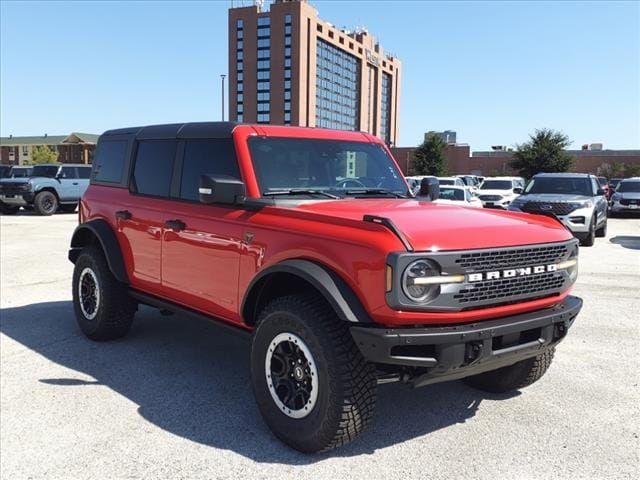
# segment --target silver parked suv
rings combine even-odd
[[[631,178],[624,179],[618,183],[616,189],[611,198],[609,209],[611,217],[622,213],[633,213],[640,214],[640,177],[633,177]]]
[[[607,228],[607,201],[595,175],[588,174],[568,173],[542,173],[534,176],[526,186],[522,194],[511,203],[508,210],[542,214],[553,214],[579,239],[584,246],[593,246],[596,236],[605,237]]]

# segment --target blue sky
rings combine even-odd
[[[512,145],[525,140],[536,127],[558,128],[568,134],[577,149],[582,143],[603,142],[606,148],[640,148],[640,2],[444,2],[340,0],[312,2],[323,19],[341,27],[365,26],[380,39],[383,46],[402,60],[403,70],[399,146],[419,144],[425,130],[456,129],[459,142],[469,143],[475,151],[497,144]],[[220,74],[227,71],[227,10],[231,1],[53,2],[2,1],[0,8],[1,35],[0,40],[0,130],[2,135],[66,134],[71,131],[98,133],[113,127],[164,122],[216,120],[220,118]]]

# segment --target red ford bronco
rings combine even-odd
[[[223,123],[186,123],[106,131],[99,140],[89,188],[80,203],[80,224],[72,236],[69,258],[74,263],[73,302],[80,329],[92,340],[111,340],[127,334],[139,304],[209,319],[239,332],[251,334],[251,376],[257,404],[269,428],[285,443],[305,453],[332,449],[356,438],[373,417],[377,384],[400,380],[418,386],[462,378],[471,386],[496,393],[520,389],[538,380],[549,369],[556,345],[565,337],[583,302],[569,294],[577,275],[578,242],[554,217],[435,204],[413,198],[397,165],[381,140],[364,133],[288,127]],[[437,198],[437,184],[432,183],[429,198]]]

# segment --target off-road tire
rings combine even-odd
[[[20,208],[19,206],[11,205],[6,204],[2,202],[0,202],[0,213],[4,215],[13,215],[17,213],[18,212]]]
[[[64,213],[71,213],[75,212],[76,208],[77,208],[77,204],[64,204],[60,206],[60,210]]]
[[[604,222],[603,226],[596,230],[595,235],[597,237],[601,238],[606,237],[607,231],[607,220],[606,216]]]
[[[466,384],[480,390],[495,393],[505,393],[515,391],[526,387],[532,384],[541,378],[546,372],[550,366],[555,352],[555,348],[550,348],[537,356],[524,360],[512,365],[466,378],[463,380]]]
[[[109,269],[102,250],[97,245],[84,248],[76,260],[73,277],[73,301],[75,314],[79,327],[85,335],[92,340],[99,341],[113,340],[122,337],[127,334],[131,326],[138,305],[128,294],[123,284],[117,281]],[[79,287],[81,276],[87,268],[91,270],[97,280],[97,289],[99,294],[96,311],[94,318],[88,318],[80,304],[80,294]]]
[[[258,406],[265,421],[276,437],[294,449],[307,453],[331,450],[353,440],[360,435],[372,418],[375,409],[377,384],[374,366],[365,361],[352,339],[346,324],[337,319],[335,313],[324,299],[312,294],[304,294],[275,298],[260,313],[257,326],[254,332],[251,349],[251,373],[254,392]],[[318,380],[318,394],[316,402],[311,411],[302,418],[292,418],[281,411],[271,395],[265,371],[267,351],[275,338],[282,333],[292,333],[302,339],[314,358]]]
[[[593,246],[595,242],[596,232],[596,225],[597,219],[595,215],[594,215],[591,220],[589,231],[586,237],[580,242],[582,246],[589,246],[587,247]]]
[[[48,216],[52,215],[57,211],[59,203],[57,198],[55,194],[49,191],[41,191],[35,196],[34,203],[34,209],[37,214],[43,216]]]

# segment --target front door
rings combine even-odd
[[[171,298],[188,307],[231,321],[239,321],[238,290],[238,279],[243,230],[243,218],[248,214],[245,210],[228,206],[199,204],[198,187],[201,174],[224,175],[240,178],[236,157],[231,139],[184,140],[177,170],[179,179],[175,183],[178,200],[172,201],[170,209],[166,211],[167,223],[163,233],[162,260],[162,286]]]
[[[76,166],[63,166],[58,177],[59,185],[57,191],[62,202],[78,199],[79,195],[79,182],[77,170]]]

